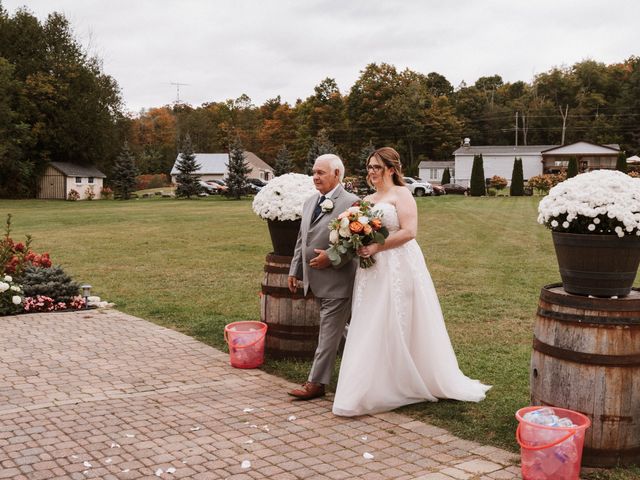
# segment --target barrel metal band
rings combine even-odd
[[[636,367],[640,366],[640,354],[614,355],[590,354],[592,353],[579,352],[546,344],[534,337],[533,344],[533,349],[543,354],[556,358],[582,364],[615,367]]]
[[[271,273],[281,273],[288,274],[291,268],[287,267],[282,267],[271,265],[265,265],[264,268],[264,272]]]
[[[538,306],[537,313],[538,316],[567,322],[593,324],[598,325],[625,326],[636,325],[640,325],[640,317],[604,317],[589,315],[585,315],[569,314],[546,309]]]
[[[283,339],[294,340],[310,340],[316,343],[319,333],[319,325],[312,326],[306,325],[291,325],[275,324],[267,322],[268,326],[267,336]]]
[[[298,288],[294,294],[286,287],[281,287],[265,285],[263,284],[261,289],[262,293],[277,298],[305,299],[308,300],[314,298],[313,293],[308,293],[305,297],[303,288]]]

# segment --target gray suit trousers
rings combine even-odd
[[[351,298],[320,298],[320,314],[318,346],[316,350],[308,381],[316,383],[329,384],[332,376],[334,366],[338,348],[345,331],[345,326],[351,315]]]

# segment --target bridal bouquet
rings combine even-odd
[[[374,205],[368,201],[357,202],[332,221],[329,226],[330,233],[329,238],[331,245],[327,250],[327,254],[333,265],[339,265],[345,258],[350,259],[357,255],[357,250],[362,247],[373,243],[384,244],[385,240],[389,233],[382,223],[382,213],[373,209]],[[360,267],[365,268],[371,267],[375,262],[373,257],[360,257]]]

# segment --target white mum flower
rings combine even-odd
[[[562,227],[566,229],[569,228],[570,224],[568,221],[564,221],[562,225]]]
[[[556,228],[556,226],[557,228],[559,224],[558,221],[554,220],[551,223],[552,227]]]
[[[593,224],[589,224],[588,227],[587,227],[589,231],[594,231],[596,228],[597,227]]]
[[[0,282],[0,292],[3,292],[9,289],[10,287],[10,285],[9,284],[4,282]]]
[[[18,305],[22,303],[22,298],[19,296],[16,295],[12,297],[12,303],[16,305]]]
[[[4,281],[7,282],[12,282],[13,280],[13,278],[9,275],[5,275],[4,277]]]

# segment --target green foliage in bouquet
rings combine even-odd
[[[79,294],[79,285],[72,280],[70,276],[63,271],[62,267],[58,266],[52,266],[47,268],[36,266],[28,266],[20,279],[25,297],[34,297],[38,295],[49,297],[58,302],[70,302],[73,298]]]

